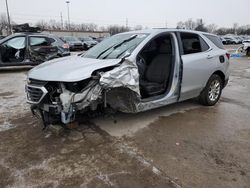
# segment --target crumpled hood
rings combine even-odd
[[[80,81],[89,78],[93,72],[94,71],[103,68],[116,65],[117,64],[122,60],[120,59],[105,59],[107,60],[95,59],[85,58],[78,56],[70,56],[68,57],[60,58],[49,61],[39,65],[31,70],[30,70],[28,74],[28,78],[36,79],[37,80],[50,81],[69,82]]]

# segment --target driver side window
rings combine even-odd
[[[24,36],[20,36],[22,37],[15,37],[11,39],[10,39],[1,45],[0,49],[1,57],[2,62],[21,62],[23,61],[25,57],[26,45],[26,37]]]

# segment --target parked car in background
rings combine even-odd
[[[0,41],[0,66],[36,65],[54,58],[66,56],[70,55],[69,46],[66,44],[59,38],[53,35],[48,34],[34,33],[19,33],[8,36]]]
[[[236,39],[238,43],[236,44],[242,44],[242,43],[244,39],[243,38],[239,36],[235,36],[234,38]]]
[[[98,44],[98,42],[92,38],[90,37],[79,37],[79,40],[82,41],[83,49],[86,50],[87,50],[91,48],[97,44]]]
[[[215,105],[220,98],[223,88],[226,86],[229,79],[229,60],[230,56],[217,35],[195,31],[172,29],[152,29],[150,30],[134,31],[115,35],[98,44],[80,56],[73,56],[56,61],[50,61],[43,65],[35,67],[28,74],[26,89],[27,95],[27,100],[31,105],[32,112],[36,113],[40,113],[45,126],[52,124],[59,124],[64,125],[74,121],[85,113],[107,108],[128,113],[135,113],[152,109],[193,98],[198,98],[201,104],[209,106]]]
[[[226,39],[224,37],[220,37],[220,39],[223,44],[224,45],[228,44]]]
[[[227,44],[241,44],[242,42],[239,38],[232,36],[224,36],[223,38],[225,39]]]
[[[95,40],[99,43],[108,38],[109,37],[101,37],[93,39]]]
[[[71,51],[82,50],[83,50],[83,46],[81,41],[76,37],[72,36],[65,36],[60,38],[62,39],[62,40],[68,44]]]
[[[244,55],[249,56],[250,56],[250,39],[246,40],[245,39],[242,43],[242,44],[236,51],[236,53],[239,53],[244,56]]]

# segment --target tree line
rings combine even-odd
[[[41,20],[37,22],[36,22],[34,26],[39,27],[43,30],[62,30],[81,31],[85,31],[89,32],[96,31],[106,31],[110,33],[112,35],[123,32],[132,30],[136,30],[147,29],[147,27],[142,27],[144,26],[138,25],[133,27],[129,27],[118,25],[113,25],[98,27],[98,25],[94,23],[82,23],[78,24],[74,23],[70,23],[70,25],[66,22],[59,21],[55,20],[43,21],[45,20]],[[216,34],[221,35],[231,34],[246,35],[250,35],[250,25],[247,25],[241,26],[235,22],[232,27],[228,28],[219,27],[215,24],[205,24],[203,20],[202,19],[192,20],[194,19],[189,19],[187,20],[178,22],[176,28],[194,30],[207,32]],[[0,17],[0,34],[2,34],[3,29],[6,29],[8,25],[7,18],[5,14],[1,14]],[[15,25],[16,24],[12,19],[11,21],[11,25]]]

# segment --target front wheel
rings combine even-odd
[[[206,86],[201,93],[199,97],[199,99],[200,103],[206,106],[212,106],[216,104],[220,98],[222,91],[223,85],[222,80],[220,76],[216,74],[213,74],[208,81]]]

